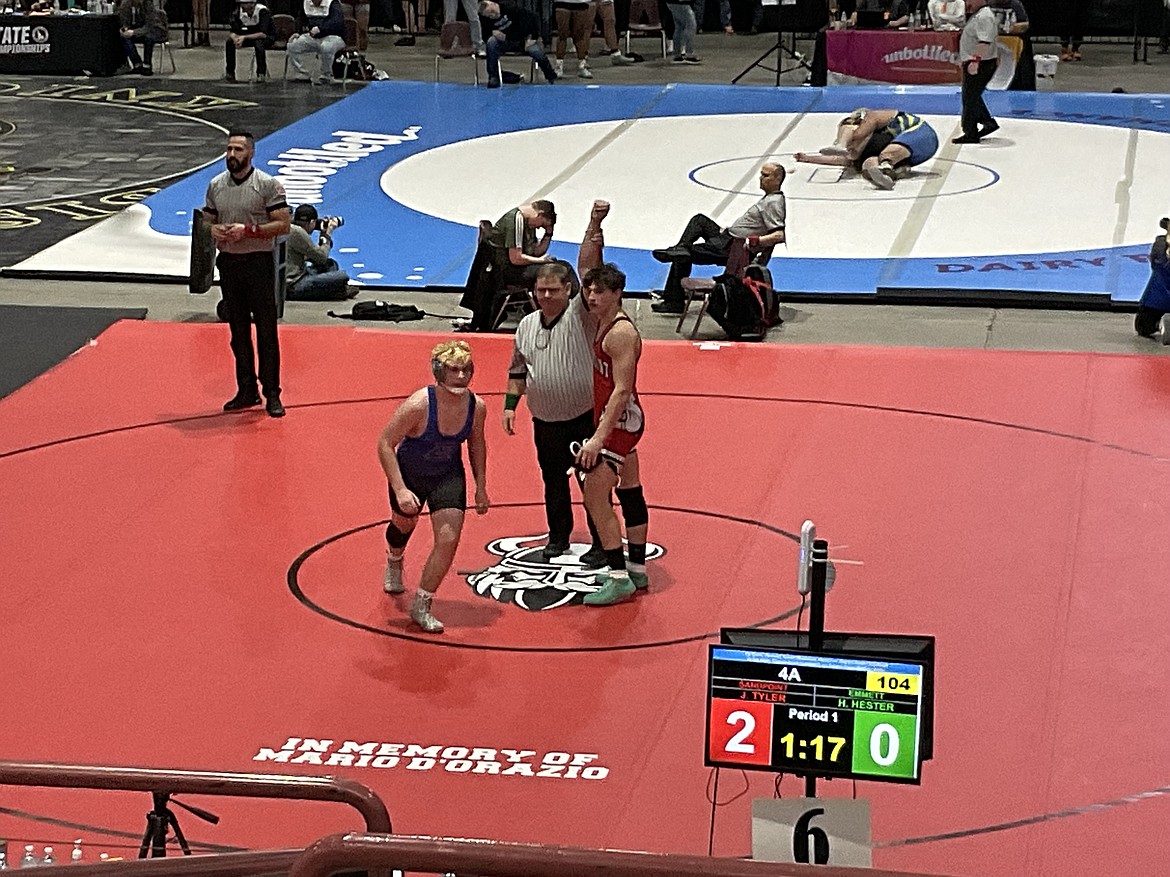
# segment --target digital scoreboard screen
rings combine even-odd
[[[822,654],[804,651],[784,651],[713,645],[709,649],[706,764],[710,766],[759,769],[810,776],[920,783],[924,665],[912,662]]]

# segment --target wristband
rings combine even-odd
[[[759,247],[760,243],[760,237],[756,235],[752,235],[746,239],[749,247],[755,249]]]
[[[978,64],[983,60],[981,56],[977,55],[973,55],[970,59],[970,61]]]
[[[505,398],[504,407],[506,411],[514,411],[518,406],[520,398],[520,394],[512,393],[506,393]]]

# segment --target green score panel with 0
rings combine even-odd
[[[707,765],[752,768],[806,775],[919,783],[923,667],[917,664],[796,651],[785,652],[712,645],[710,653],[707,722]]]

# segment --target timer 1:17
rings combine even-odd
[[[811,747],[814,751],[814,760],[823,762],[826,742],[831,748],[829,755],[829,762],[835,762],[841,749],[846,744],[846,739],[842,737],[817,735],[808,740],[797,740],[794,733],[790,732],[780,737],[780,742],[785,746],[785,757],[792,760],[795,756],[794,751],[798,745],[801,751],[799,757],[805,757],[804,750],[806,746]]]

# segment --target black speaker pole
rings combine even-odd
[[[827,540],[817,538],[813,543],[810,562],[810,603],[808,637],[808,649],[814,653],[823,649],[825,616],[825,602],[829,548]],[[816,787],[818,779],[814,776],[805,776],[805,797],[815,798],[817,794]]]

